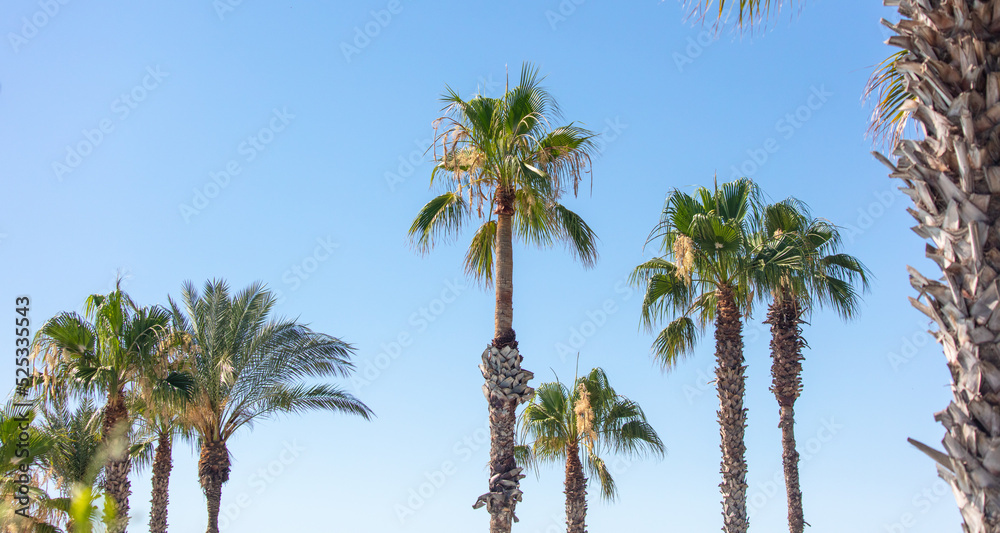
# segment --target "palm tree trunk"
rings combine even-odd
[[[722,459],[721,464],[722,481],[720,485],[723,501],[724,533],[746,533],[749,523],[746,505],[746,480],[747,470],[744,437],[746,422],[746,410],[743,406],[745,387],[745,369],[743,351],[741,314],[735,302],[731,287],[721,286],[717,290],[717,308],[715,330],[717,366],[716,381],[720,405],[718,416],[720,427]]]
[[[534,376],[531,372],[521,369],[520,364],[523,358],[519,353],[512,324],[512,224],[514,192],[500,189],[497,193],[496,285],[495,338],[483,354],[480,369],[485,380],[483,391],[488,401],[491,439],[489,492],[480,496],[472,507],[477,508],[485,505],[490,515],[490,533],[509,533],[513,522],[518,520],[515,514],[516,503],[523,497],[518,482],[524,477],[514,458],[516,414],[516,407],[530,398],[534,391],[526,383]]]
[[[513,341],[515,337],[512,327],[512,294],[513,290],[512,277],[513,270],[512,233],[512,220],[514,213],[514,204],[515,192],[511,190],[497,190],[497,230],[496,241],[495,338],[500,341],[501,346]]]
[[[944,276],[939,280],[930,279],[910,268],[911,283],[920,293],[919,298],[910,301],[937,324],[936,337],[943,347],[952,378],[953,402],[934,416],[947,430],[943,442],[947,455],[939,456],[939,475],[953,487],[967,533],[1000,533],[1000,464],[996,452],[1000,447],[1000,348],[995,341],[1000,333],[1000,309],[996,279],[1000,270],[1000,241],[997,231],[1000,214],[1000,136],[996,114],[1000,100],[1000,1],[900,0],[898,9],[903,19],[898,25],[887,24],[900,34],[889,39],[889,43],[909,51],[896,66],[906,81],[907,91],[914,96],[913,117],[923,125],[926,136],[921,140],[902,140],[896,145],[897,165],[875,153],[891,170],[890,176],[904,180],[904,192],[913,199],[915,208],[908,210],[919,222],[915,233],[928,240],[925,254],[939,266]]]
[[[128,477],[131,469],[131,462],[128,452],[127,434],[129,416],[122,389],[113,394],[109,394],[102,424],[102,441],[110,452],[105,467],[105,490],[115,504],[115,518],[106,521],[109,533],[126,533],[129,517],[130,482]]]
[[[152,469],[152,489],[150,519],[149,524],[151,533],[167,533],[167,520],[169,479],[172,468],[172,434],[168,431],[161,431],[159,437]]]
[[[779,406],[779,426],[782,431],[783,467],[785,479],[788,510],[789,533],[803,533],[804,521],[798,467],[799,455],[796,449],[794,433],[794,404],[802,389],[801,380],[801,350],[805,345],[801,335],[801,308],[796,298],[786,292],[779,295],[769,308],[767,323],[771,325],[772,337],[771,343],[772,357],[772,391],[775,395]]]
[[[587,509],[586,494],[586,481],[580,456],[579,444],[577,440],[571,440],[567,448],[565,488],[566,501],[567,533],[586,533],[585,519]]]
[[[218,521],[221,504],[222,486],[229,478],[231,464],[227,447],[225,441],[214,441],[202,442],[199,464],[199,479],[207,499],[208,519],[207,533],[219,533]]]

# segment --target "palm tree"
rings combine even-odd
[[[58,502],[40,488],[40,472],[56,443],[56,438],[38,427],[37,421],[38,407],[37,402],[8,401],[0,407],[0,533],[56,533],[60,517]],[[22,435],[26,435],[28,440],[22,440]]]
[[[714,320],[716,347],[716,383],[720,404],[718,415],[720,425],[722,458],[721,462],[724,529],[727,533],[745,533],[747,529],[745,443],[746,411],[743,406],[745,379],[742,332],[742,318],[750,315],[754,293],[765,285],[764,279],[772,269],[756,260],[759,244],[754,238],[756,214],[760,204],[760,191],[751,180],[744,178],[711,189],[700,187],[691,195],[675,189],[668,194],[660,222],[652,232],[647,243],[659,240],[664,255],[637,266],[631,276],[632,282],[646,289],[641,312],[641,322],[650,331],[660,320],[671,319],[654,340],[653,352],[665,369],[671,368],[679,358],[692,352],[700,331]]]
[[[912,96],[912,118],[922,126],[922,139],[899,139],[894,148],[895,163],[880,154],[875,154],[890,170],[890,177],[902,179],[915,207],[908,211],[919,221],[914,231],[928,241],[925,254],[943,271],[941,279],[931,279],[910,268],[911,284],[921,293],[910,301],[937,324],[936,339],[942,344],[953,380],[951,405],[934,417],[945,426],[944,453],[930,452],[942,466],[938,471],[954,490],[968,533],[1000,532],[1000,469],[994,460],[1000,441],[993,419],[1000,410],[1000,371],[997,366],[1000,350],[995,340],[1000,332],[1000,312],[995,278],[1000,269],[996,229],[1000,212],[995,208],[1000,188],[995,111],[1000,96],[996,41],[1000,33],[1000,2],[921,2],[902,0],[897,4],[901,19],[898,24],[882,22],[898,34],[887,41],[904,52],[895,64]]]
[[[763,210],[762,239],[770,243],[761,252],[761,262],[779,265],[783,270],[776,285],[770,289],[771,301],[765,323],[770,324],[772,335],[772,389],[779,406],[779,426],[782,432],[783,466],[786,485],[789,529],[791,533],[803,533],[804,523],[794,431],[794,404],[802,389],[801,370],[802,350],[807,344],[802,335],[803,316],[818,307],[831,307],[844,319],[855,318],[861,299],[853,284],[860,283],[864,291],[868,289],[868,271],[857,258],[839,252],[841,241],[837,228],[826,221],[811,218],[805,205],[793,198],[767,207]]]
[[[51,450],[42,458],[47,475],[54,480],[60,495],[56,502],[66,517],[66,531],[74,532],[79,528],[86,528],[92,523],[100,520],[101,515],[94,503],[102,494],[100,486],[104,482],[100,471],[107,458],[107,450],[101,439],[102,412],[90,398],[84,398],[74,410],[70,408],[66,390],[50,395],[41,409],[42,421],[39,427],[40,431],[51,438],[53,443]]]
[[[168,324],[169,316],[161,307],[138,307],[119,286],[107,295],[93,295],[87,298],[85,316],[72,312],[62,312],[46,322],[38,332],[35,349],[49,379],[63,380],[76,390],[86,393],[99,393],[106,397],[102,426],[102,440],[110,451],[104,471],[105,488],[114,503],[116,518],[109,523],[109,533],[123,533],[127,527],[131,488],[128,477],[132,464],[123,440],[130,433],[131,419],[127,404],[127,397],[136,383],[155,359],[154,354],[160,334]],[[168,381],[163,386],[176,387],[181,384]],[[117,439],[120,445],[112,446]]]
[[[326,410],[357,415],[367,420],[373,416],[372,411],[352,395],[330,384],[306,383],[307,379],[349,376],[354,367],[350,360],[354,348],[337,338],[316,332],[292,320],[271,318],[276,297],[259,284],[253,284],[231,297],[227,283],[221,280],[206,282],[201,295],[191,283],[185,283],[182,292],[183,310],[171,299],[170,304],[175,325],[192,339],[190,362],[194,383],[194,393],[184,412],[184,421],[192,426],[199,436],[199,479],[207,499],[208,517],[208,533],[217,533],[222,486],[229,478],[231,466],[227,441],[239,430],[252,424],[278,415],[316,410]]]
[[[557,381],[542,384],[521,416],[526,440],[532,443],[525,451],[527,457],[540,461],[565,463],[565,483],[567,526],[567,533],[585,533],[586,501],[588,477],[599,479],[602,499],[613,501],[617,493],[616,485],[601,451],[631,455],[650,453],[662,456],[666,450],[638,404],[614,392],[603,369],[595,368],[587,376],[577,379],[571,389]]]
[[[188,356],[194,349],[190,335],[183,331],[177,315],[172,315],[172,324],[164,333],[157,351],[157,357],[139,380],[136,398],[138,405],[137,412],[143,428],[156,439],[155,453],[152,458],[152,484],[150,517],[149,521],[150,533],[166,533],[169,496],[169,480],[172,467],[172,447],[174,436],[178,434],[190,437],[190,429],[183,423],[182,414],[193,391],[192,375],[186,369]],[[164,386],[165,383],[176,383],[180,387]]]
[[[533,391],[527,384],[534,374],[522,368],[513,325],[512,244],[515,236],[528,243],[547,246],[561,240],[586,267],[596,261],[596,235],[581,217],[558,202],[570,186],[575,194],[589,166],[593,134],[572,124],[549,129],[549,121],[559,118],[559,110],[549,93],[540,86],[541,80],[533,66],[524,65],[519,84],[499,98],[476,96],[467,101],[449,88],[443,97],[445,115],[435,123],[444,130],[435,136],[435,166],[431,178],[432,185],[439,174],[446,177],[448,190],[425,204],[409,229],[409,236],[423,253],[429,250],[439,238],[455,236],[470,219],[483,221],[474,235],[465,260],[467,273],[486,284],[496,280],[494,338],[483,354],[481,369],[485,382],[483,389],[488,401],[491,432],[489,492],[479,497],[473,508],[485,506],[490,514],[491,533],[508,533],[515,518],[514,509],[521,496],[514,452],[515,413],[517,406],[530,398]]]

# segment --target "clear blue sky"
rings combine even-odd
[[[670,450],[665,460],[616,464],[621,501],[610,506],[591,499],[591,531],[660,530],[699,533],[720,528],[719,455],[710,341],[667,375],[649,357],[650,335],[637,329],[640,297],[621,284],[631,268],[649,255],[642,247],[668,191],[747,173],[775,199],[795,194],[822,216],[846,227],[848,251],[864,259],[877,278],[860,320],[847,325],[825,312],[812,315],[802,397],[796,408],[806,518],[815,533],[850,531],[958,532],[960,518],[929,460],[906,444],[907,436],[938,446],[943,432],[931,417],[950,400],[946,362],[926,333],[927,321],[908,305],[907,263],[931,273],[901,194],[869,152],[861,93],[871,66],[890,54],[879,18],[893,13],[875,1],[808,1],[799,13],[784,13],[755,39],[713,34],[684,20],[675,0],[617,3],[575,0],[488,2],[245,2],[221,13],[213,1],[65,3],[45,14],[43,2],[18,0],[5,3],[0,48],[0,241],[3,315],[12,320],[15,295],[30,295],[34,325],[60,311],[78,308],[88,294],[107,291],[121,269],[129,292],[143,304],[162,303],[186,281],[225,277],[237,288],[259,279],[284,294],[280,311],[355,344],[364,382],[346,383],[378,414],[373,423],[322,413],[259,424],[232,441],[233,472],[223,496],[226,531],[253,533],[286,529],[389,533],[485,530],[488,514],[470,506],[486,488],[485,409],[476,361],[492,334],[492,294],[464,281],[461,260],[468,235],[421,258],[404,238],[411,219],[428,199],[429,156],[422,153],[446,83],[467,95],[502,91],[506,64],[515,74],[523,61],[535,62],[570,120],[604,133],[604,150],[593,164],[593,189],[568,202],[600,234],[600,262],[586,271],[561,250],[515,249],[515,325],[528,368],[541,380],[573,377],[573,361],[559,353],[580,351],[581,367],[604,366],[619,391],[640,402]],[[747,330],[748,461],[753,531],[785,529],[777,409],[769,388],[767,337],[757,315]],[[529,533],[556,531],[563,526],[562,474],[556,466],[524,481],[517,530]],[[170,497],[172,531],[202,531],[206,510],[190,447],[177,445]],[[150,489],[148,473],[138,473],[133,484],[134,531],[144,530]],[[0,345],[13,346],[12,328],[5,328]]]

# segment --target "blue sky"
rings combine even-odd
[[[815,1],[780,16],[751,40],[684,22],[684,10],[674,0],[619,3],[576,0],[412,3],[406,0],[349,2],[85,2],[16,0],[5,4],[0,47],[0,251],[1,299],[12,319],[15,296],[30,295],[35,326],[59,311],[77,309],[88,294],[107,291],[120,270],[127,290],[142,304],[162,303],[185,282],[224,276],[237,289],[259,279],[283,294],[279,311],[356,345],[359,380],[343,382],[379,415],[370,423],[324,412],[261,423],[232,441],[233,473],[222,498],[225,531],[262,532],[289,525],[305,530],[430,532],[486,529],[487,514],[470,506],[487,487],[486,413],[476,361],[492,334],[493,294],[464,279],[461,262],[469,234],[422,257],[405,241],[408,224],[428,198],[429,156],[424,154],[446,84],[465,95],[501,93],[507,67],[515,74],[526,60],[538,65],[567,119],[602,133],[602,151],[593,164],[593,185],[568,202],[601,236],[598,266],[587,271],[560,249],[515,248],[515,329],[534,381],[572,378],[577,350],[581,369],[603,366],[619,391],[642,404],[670,451],[663,460],[615,463],[621,498],[614,506],[592,499],[588,519],[592,531],[661,529],[695,533],[720,528],[718,434],[710,342],[665,375],[648,355],[652,336],[638,329],[640,296],[623,283],[630,269],[650,255],[642,246],[668,191],[748,174],[776,200],[793,194],[844,229],[848,251],[864,260],[877,278],[859,320],[846,325],[824,311],[810,317],[804,395],[796,405],[806,519],[815,531],[958,532],[959,515],[928,459],[905,443],[909,436],[937,446],[943,433],[931,416],[949,401],[949,372],[921,314],[910,307],[906,264],[936,275],[905,211],[908,202],[870,154],[861,92],[871,67],[891,53],[878,20],[893,13],[876,2]],[[780,531],[785,527],[777,409],[769,390],[767,335],[757,314],[746,328],[749,487],[753,531]],[[532,533],[562,528],[562,472],[554,466],[524,481],[517,530]],[[191,447],[176,446],[169,521],[176,532],[204,529],[205,509]],[[144,530],[148,511],[149,473],[133,477],[133,530]],[[0,342],[13,345],[9,329]]]

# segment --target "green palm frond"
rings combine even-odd
[[[336,337],[316,332],[296,321],[270,317],[275,304],[275,296],[261,284],[254,284],[233,295],[223,280],[210,280],[200,293],[189,281],[183,287],[182,300],[193,348],[188,356],[194,391],[181,420],[195,429],[202,439],[226,440],[243,427],[277,414],[321,410],[342,412],[370,419],[372,411],[356,398],[331,384],[309,382],[316,379],[350,376],[354,368],[352,361],[354,348]]]
[[[660,362],[663,368],[668,369],[673,367],[683,357],[692,353],[699,337],[699,329],[692,318],[685,316],[681,316],[670,322],[657,336],[653,344],[653,353]]]
[[[465,270],[470,276],[486,285],[492,284],[493,279],[494,245],[496,238],[496,221],[491,219],[485,222],[474,235],[465,259]]]
[[[560,239],[565,241],[572,255],[586,267],[591,267],[595,264],[598,257],[596,246],[598,238],[596,234],[586,222],[577,214],[559,204],[555,204],[551,209],[555,216],[556,232]]]
[[[438,239],[456,234],[461,228],[464,219],[468,214],[468,206],[463,197],[457,193],[449,191],[433,199],[423,207],[409,229],[409,235],[421,251],[428,251]]]

